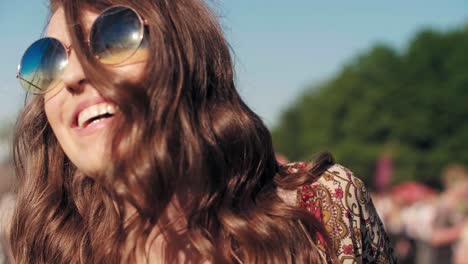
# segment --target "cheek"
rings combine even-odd
[[[146,68],[146,62],[138,62],[140,63],[136,63],[122,66],[114,68],[113,71],[116,74],[121,78],[126,80],[127,81],[135,83],[142,81],[144,77]]]
[[[62,109],[62,104],[59,98],[54,97],[50,98],[45,97],[44,100],[44,108],[46,115],[48,121],[54,132],[57,132],[62,119],[61,117]]]

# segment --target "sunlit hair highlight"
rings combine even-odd
[[[114,121],[111,149],[112,163],[107,168],[92,175],[85,175],[77,170],[60,147],[45,116],[43,97],[37,96],[26,106],[18,121],[14,146],[14,158],[20,183],[18,205],[13,224],[11,240],[16,263],[131,263],[148,253],[147,246],[156,235],[165,236],[164,259],[171,264],[182,251],[191,262],[198,263],[206,260],[216,263],[319,263],[323,260],[316,245],[319,233],[329,242],[325,230],[319,221],[300,208],[286,204],[277,194],[277,189],[295,190],[319,176],[334,162],[329,154],[322,155],[313,163],[294,174],[283,172],[276,161],[269,132],[259,117],[246,106],[235,89],[233,68],[229,49],[217,20],[201,0],[115,1],[53,0],[51,4],[52,13],[61,6],[65,10],[73,47],[82,65],[88,82],[104,97],[119,105],[120,113]],[[136,10],[148,23],[145,30],[149,53],[145,78],[139,83],[132,83],[122,80],[93,58],[85,41],[87,32],[82,26],[81,9],[98,12],[112,5],[126,5]],[[178,206],[175,210],[183,215],[182,226],[170,211],[175,201]],[[330,255],[334,252],[326,242],[323,249]]]

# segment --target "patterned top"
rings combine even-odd
[[[351,171],[344,167],[336,164],[328,168],[326,172],[315,180],[312,184],[304,186],[297,192],[296,204],[300,206],[321,220],[329,234],[339,262],[342,263],[396,263],[391,245],[382,223],[376,211],[370,196],[366,188],[361,180],[353,175]],[[308,164],[301,162],[297,162],[284,165],[289,173],[295,173]]]

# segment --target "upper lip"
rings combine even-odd
[[[77,127],[78,125],[78,116],[81,112],[82,111],[88,107],[97,104],[107,102],[112,103],[108,101],[101,97],[97,97],[91,99],[85,100],[81,102],[76,106],[70,121],[70,126],[73,127]]]

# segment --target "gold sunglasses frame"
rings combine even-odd
[[[64,43],[57,39],[52,37],[44,37],[35,41],[30,45],[28,47],[25,52],[22,56],[19,65],[18,63],[16,78],[20,80],[25,82],[31,86],[42,92],[31,92],[24,88],[28,93],[37,94],[42,94],[47,92],[53,89],[49,89],[42,91],[43,89],[39,87],[27,80],[23,78],[20,73],[21,71],[21,65],[25,56],[27,51],[37,42],[41,40],[47,39],[51,39],[60,43],[65,51],[66,57],[65,65],[62,67],[65,68],[68,64],[69,58],[72,49],[72,45],[66,46]],[[95,25],[95,21],[108,11],[114,8],[125,8],[130,10],[136,14],[140,23],[139,42],[138,47],[140,47],[143,41],[145,29],[145,26],[149,26],[147,20],[142,18],[142,16],[134,9],[128,6],[122,5],[115,5],[104,9],[96,18],[91,27],[91,32]],[[118,65],[122,63],[126,60],[130,58],[137,52],[138,48],[123,61],[118,63],[111,64],[107,64],[103,63],[103,64],[112,66],[113,65]],[[88,38],[85,42],[90,47],[91,40],[89,35]],[[99,55],[94,56],[99,60]]]

